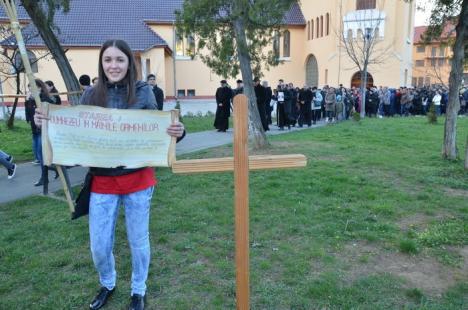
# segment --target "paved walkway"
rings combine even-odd
[[[13,201],[33,195],[38,195],[42,194],[42,187],[36,187],[32,184],[39,179],[40,173],[40,166],[30,163],[18,164],[15,178],[8,180],[6,176],[6,170],[0,174],[0,204]],[[214,130],[194,133],[189,133],[181,142],[177,144],[176,154],[180,155],[232,143],[233,139],[233,135],[232,128],[225,133],[221,133]],[[68,170],[70,179],[72,185],[77,185],[81,183],[88,168],[79,167],[75,167]],[[52,193],[63,188],[59,179],[54,180],[54,172],[49,172],[49,192]],[[290,130],[281,131],[275,126],[271,126],[271,130],[266,134],[271,135],[276,135],[306,129],[308,128],[293,128]],[[320,123],[310,128],[322,127],[325,123]]]

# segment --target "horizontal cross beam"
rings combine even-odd
[[[191,160],[177,160],[172,165],[172,169],[173,173],[180,174],[207,173],[210,172],[217,172],[234,171],[234,161],[233,157],[225,157],[223,158],[197,159]],[[301,154],[288,154],[286,155],[259,155],[249,156],[249,170],[277,169],[280,168],[294,168],[305,167],[307,164],[307,158]]]

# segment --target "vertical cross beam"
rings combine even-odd
[[[234,144],[233,148],[234,154],[234,170],[235,192],[235,238],[236,248],[235,252],[236,268],[236,288],[237,310],[249,310],[249,295],[250,291],[249,286],[249,168],[248,145],[248,113],[247,97],[243,96],[238,96],[234,102]]]

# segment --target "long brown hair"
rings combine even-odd
[[[50,97],[50,95],[45,83],[41,80],[39,79],[35,79],[35,83],[38,89],[40,94],[42,94],[47,97]]]
[[[134,57],[129,46],[125,41],[116,39],[107,40],[102,46],[99,53],[98,76],[98,80],[97,85],[93,86],[93,91],[90,96],[88,104],[106,107],[107,99],[107,87],[108,80],[104,72],[102,65],[102,57],[105,50],[110,47],[114,47],[118,49],[128,57],[129,63],[127,73],[124,78],[120,83],[126,86],[127,92],[127,100],[128,104],[132,104],[136,102],[135,87],[137,74]]]

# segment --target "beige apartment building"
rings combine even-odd
[[[451,47],[456,35],[454,24],[447,24],[438,40],[434,40],[428,43],[424,42],[422,36],[428,27],[426,26],[415,27],[414,36],[413,56],[414,64],[413,70],[412,85],[416,87],[435,85],[441,85],[448,86],[449,82],[449,77],[451,70],[451,61],[453,54]],[[464,83],[468,82],[468,67],[465,67],[464,74]]]
[[[306,83],[311,86],[337,85],[352,86],[360,82],[360,72],[348,56],[340,41],[341,33],[345,40],[362,40],[364,34],[376,40],[376,50],[386,51],[378,64],[371,64],[368,70],[370,84],[397,87],[410,85],[412,80],[412,52],[415,4],[397,0],[302,0],[294,6],[285,15],[283,28],[273,41],[271,47],[282,61],[280,65],[264,72],[263,79],[275,86],[280,78],[301,87]],[[176,36],[174,11],[182,7],[183,0],[128,1],[124,0],[73,0],[68,14],[57,12],[55,21],[60,30],[58,37],[77,76],[88,74],[92,78],[97,75],[99,46],[108,38],[118,38],[126,40],[134,52],[142,80],[149,73],[156,74],[158,84],[169,98],[176,96],[196,98],[212,97],[222,77],[215,75],[200,59],[195,52],[195,38]],[[59,90],[66,90],[58,69],[51,57],[47,57],[37,62],[37,76],[42,79],[54,81]],[[38,37],[26,43],[33,59],[46,51],[44,44]],[[13,93],[15,81],[3,73],[2,93]],[[27,24],[29,19],[25,12],[19,8],[20,18]],[[26,32],[34,31],[34,26],[30,24],[25,27]],[[235,79],[230,79],[230,84],[235,86]],[[6,21],[1,14],[0,21]]]

